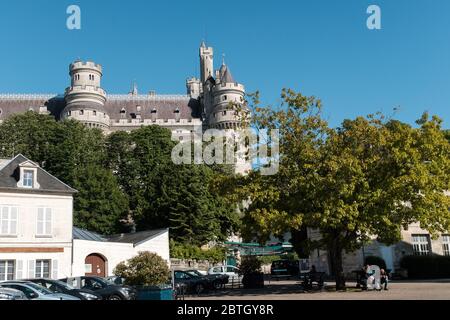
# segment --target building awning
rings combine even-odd
[[[258,256],[277,255],[285,254],[293,251],[293,247],[291,243],[288,242],[268,243],[266,245],[262,245],[258,243],[252,243],[230,242],[224,242],[225,246],[232,250],[236,250],[236,249],[240,251],[241,255],[254,255]]]

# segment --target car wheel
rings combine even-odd
[[[109,299],[110,300],[123,300],[121,296],[115,294],[115,295],[110,296]]]
[[[220,281],[214,281],[213,284],[214,289],[217,290],[221,289],[223,285],[222,284]]]
[[[195,287],[195,292],[198,294],[202,293],[204,290],[204,285],[202,284],[197,284]]]

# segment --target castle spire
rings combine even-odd
[[[132,96],[138,95],[138,88],[136,82],[136,80],[133,80],[131,86],[131,88],[130,95],[134,95]]]

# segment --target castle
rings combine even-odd
[[[78,120],[89,127],[102,129],[106,134],[116,131],[130,131],[148,125],[158,125],[170,129],[175,137],[183,137],[209,128],[224,129],[237,129],[240,123],[237,111],[229,110],[230,103],[237,105],[245,105],[245,89],[243,85],[235,81],[228,66],[224,62],[219,70],[214,70],[214,56],[212,47],[207,47],[203,41],[200,47],[200,79],[190,78],[186,81],[187,95],[158,95],[153,92],[146,94],[139,94],[135,84],[129,94],[107,94],[101,85],[103,70],[102,66],[93,62],[74,61],[69,68],[69,74],[72,82],[63,95],[23,94],[0,94],[0,123],[13,114],[22,113],[30,110],[41,113],[53,115],[57,120],[72,119]]]

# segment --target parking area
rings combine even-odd
[[[264,289],[244,289],[240,288],[232,289],[227,289],[198,296],[187,296],[185,300],[372,300],[376,299],[393,300],[450,300],[450,280],[410,281],[396,281],[391,283],[388,291],[363,291],[355,288],[356,284],[351,282],[347,283],[349,290],[346,292],[335,292],[331,286],[334,283],[327,283],[331,285],[320,291],[306,292],[302,290],[298,282],[293,280],[288,280],[284,281],[266,281]]]

